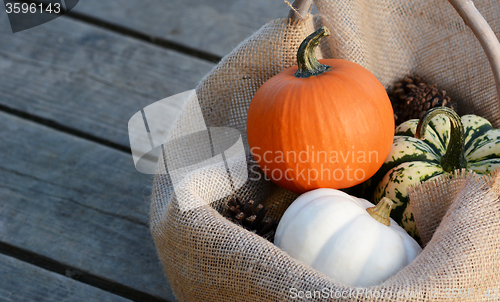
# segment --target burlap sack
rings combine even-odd
[[[500,116],[491,69],[478,41],[446,0],[337,0],[316,0],[319,16],[306,16],[302,22],[291,24],[286,20],[275,20],[265,25],[226,56],[202,81],[183,109],[167,141],[155,179],[151,210],[151,231],[168,279],[180,301],[263,301],[318,300],[376,301],[495,301],[500,299],[500,235],[499,200],[500,180],[458,174],[411,190],[411,201],[414,205],[417,225],[427,246],[411,264],[382,284],[368,288],[353,289],[334,282],[320,273],[294,260],[270,242],[228,221],[219,213],[230,196],[234,194],[244,199],[255,199],[266,203],[275,217],[279,218],[296,196],[279,188],[264,179],[251,159],[246,139],[246,114],[252,97],[262,83],[285,68],[295,64],[296,49],[303,39],[321,25],[327,26],[332,33],[317,56],[343,58],[359,63],[367,68],[388,88],[404,75],[413,72],[441,85],[458,104],[459,114],[472,113],[484,116],[498,127]],[[500,6],[497,0],[477,0],[476,5],[496,33],[500,33]]]

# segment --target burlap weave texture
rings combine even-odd
[[[460,172],[449,178],[443,179],[412,189],[410,195],[422,239],[427,243],[422,253],[408,266],[381,285],[361,290],[365,294],[353,296],[353,289],[334,282],[318,272],[294,260],[270,242],[229,222],[218,213],[230,196],[220,197],[221,188],[227,187],[227,165],[214,162],[199,168],[174,185],[165,166],[169,156],[169,149],[158,166],[159,172],[155,179],[151,210],[151,231],[168,279],[180,301],[243,301],[334,300],[339,292],[343,301],[499,301],[500,295],[494,297],[494,289],[500,289],[500,204],[498,199],[500,183],[498,178],[480,178]],[[327,26],[332,34],[318,52],[319,56],[348,59],[366,67],[388,88],[408,73],[417,73],[429,81],[439,83],[458,104],[460,114],[473,113],[489,119],[496,127],[500,126],[500,115],[492,73],[484,53],[476,39],[446,0],[393,0],[316,0],[319,16],[307,16],[302,22],[291,24],[286,20],[271,21],[233,50],[202,80],[196,91],[197,97],[189,101],[182,111],[169,137],[173,140],[210,127],[228,127],[239,131],[246,153],[243,160],[239,156],[228,160],[230,166],[248,169],[249,175],[244,185],[234,187],[233,193],[244,199],[255,199],[266,203],[275,217],[279,217],[296,196],[279,188],[262,178],[255,180],[257,169],[251,158],[246,140],[246,113],[254,93],[265,81],[285,68],[296,64],[295,56],[298,46],[303,39],[321,25]],[[476,6],[499,36],[500,30],[500,4],[496,1],[475,1]],[[205,160],[196,146],[185,143],[175,146],[177,154],[184,154],[187,158]],[[293,289],[311,293],[328,290],[328,298],[292,299]],[[452,289],[463,290],[454,297]],[[491,296],[483,295],[489,288]]]

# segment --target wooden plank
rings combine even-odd
[[[149,199],[152,183],[152,176],[138,173],[132,163],[131,155],[30,122],[4,113],[0,113],[0,190],[0,241],[44,256],[98,277],[116,282],[145,293],[173,301],[174,297],[171,288],[166,280],[148,227]]]
[[[74,8],[75,12],[84,14],[153,36],[169,40],[187,46],[220,56],[224,56],[242,41],[268,22],[274,19],[288,17],[289,7],[283,0],[173,0],[166,1],[162,0],[125,0],[115,1],[87,0],[81,2]]]
[[[213,68],[214,64],[165,49],[77,21],[72,20],[64,16],[40,26],[14,34],[10,30],[5,10],[0,10],[0,66],[0,105],[45,118],[74,129],[97,136],[124,146],[129,146],[127,124],[130,117],[144,107],[169,96],[195,88],[200,79]],[[182,104],[172,104],[172,110],[164,118],[174,120]]]
[[[60,275],[23,262],[11,257],[0,254],[0,295],[0,301],[11,302],[26,301],[49,302],[59,302],[63,301],[68,302],[95,301],[124,302],[131,301],[113,294]]]

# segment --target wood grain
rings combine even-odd
[[[184,55],[63,17],[40,26],[14,34],[5,30],[0,32],[0,104],[17,110],[48,119],[77,130],[97,136],[124,146],[129,146],[127,124],[131,116],[144,107],[171,95],[195,88],[200,79],[213,68],[214,64]],[[172,104],[172,109],[164,118],[174,120],[182,104]],[[4,11],[0,10],[0,28],[10,28]]]
[[[153,177],[136,172],[131,159],[131,155],[36,124],[4,113],[0,113],[0,190],[2,201],[0,205],[0,241],[47,257],[82,271],[129,287],[151,295],[173,301],[173,293],[165,278],[148,228],[149,198]]]
[[[81,2],[74,8],[75,12],[82,13],[153,36],[165,39],[220,56],[226,55],[237,45],[269,21],[279,18],[286,18],[289,12],[289,6],[282,0],[181,0],[143,0],[139,1],[133,0],[108,1],[96,0],[86,0]]]
[[[63,301],[68,302],[95,301],[106,302],[125,302],[129,300],[79,282],[61,275],[53,273],[10,257],[0,254],[0,287],[0,301],[11,302],[26,301],[49,302],[59,302]]]

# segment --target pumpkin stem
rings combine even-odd
[[[298,69],[295,74],[296,77],[302,78],[306,78],[312,76],[316,76],[321,74],[331,69],[331,66],[326,65],[319,63],[315,55],[315,49],[319,44],[321,39],[326,36],[330,35],[329,29],[324,26],[319,29],[310,35],[306,38],[304,40],[299,47],[297,54]]]
[[[386,197],[383,197],[375,207],[371,207],[366,209],[369,214],[375,219],[381,223],[387,226],[390,226],[390,218],[389,218],[392,207],[394,203],[392,200]]]
[[[424,139],[426,128],[433,117],[440,114],[447,116],[450,120],[451,127],[450,132],[450,138],[445,155],[441,159],[441,165],[444,171],[449,172],[459,169],[466,168],[467,164],[464,153],[464,128],[461,119],[455,111],[447,107],[435,107],[435,108],[428,110],[419,121],[416,131],[415,137],[419,139]]]

